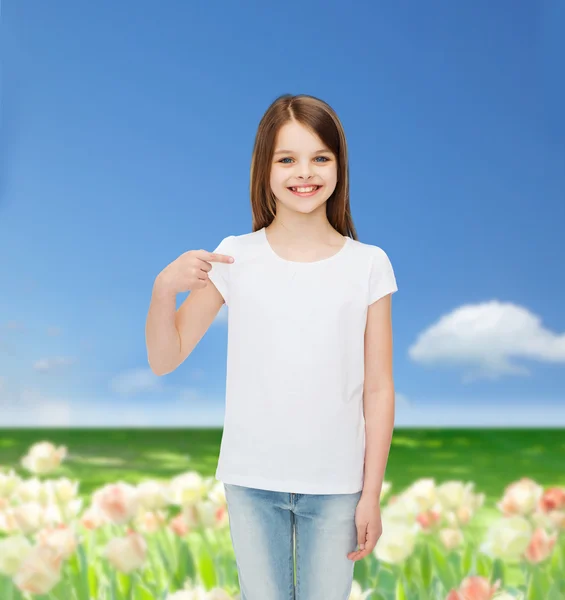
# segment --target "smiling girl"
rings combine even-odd
[[[394,419],[391,296],[398,289],[391,262],[382,247],[358,241],[350,212],[347,145],[342,125],[330,105],[309,95],[283,95],[270,106],[259,124],[251,164],[252,232],[225,237],[213,252],[190,250],[169,265],[156,277],[146,331],[149,359],[153,371],[161,375],[173,371],[187,358],[209,327],[224,301],[229,308],[225,421],[216,476],[224,485],[242,600],[348,600],[352,584],[354,563],[373,550],[382,531],[379,499],[391,441]],[[183,304],[175,313],[174,294],[192,290]]]

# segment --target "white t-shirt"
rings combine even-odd
[[[288,261],[275,254],[263,228],[252,233],[225,237],[214,251],[235,257],[234,264],[213,263],[208,275],[224,298],[228,309],[228,334],[225,418],[216,478],[225,483],[281,492],[322,494],[355,493],[363,489],[365,440],[365,424],[363,412],[364,340],[368,305],[397,290],[395,275],[387,255],[381,248],[346,237],[346,245],[331,257],[313,262]]]

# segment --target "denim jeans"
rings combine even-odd
[[[231,538],[236,560],[242,600],[348,600],[351,590],[355,562],[347,558],[347,554],[357,549],[357,534],[355,522],[355,511],[362,492],[343,494],[300,494],[265,490],[224,483]]]

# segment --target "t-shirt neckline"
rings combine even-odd
[[[335,259],[344,253],[350,241],[350,236],[343,236],[345,241],[341,248],[334,254],[326,258],[314,261],[294,261],[283,258],[277,254],[269,243],[266,233],[266,227],[260,229],[264,244],[267,248],[269,252],[274,258],[280,262],[293,265],[300,266],[315,265],[324,264]]]

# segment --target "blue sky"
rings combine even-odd
[[[3,1],[2,6],[2,159],[0,177],[0,426],[167,426],[221,425],[223,421],[227,327],[225,307],[188,360],[176,372],[158,379],[148,368],[144,328],[153,281],[157,273],[186,249],[213,249],[225,235],[250,233],[249,166],[258,121],[271,102],[282,93],[307,93],[328,101],[342,119],[349,145],[352,213],[360,241],[383,247],[394,265],[399,291],[393,296],[394,370],[397,398],[397,426],[460,426],[565,425],[565,287],[563,279],[565,206],[565,90],[559,56],[565,55],[565,43],[557,28],[565,16],[563,2],[383,3],[312,2],[300,12],[286,4],[182,2],[50,3]]]

